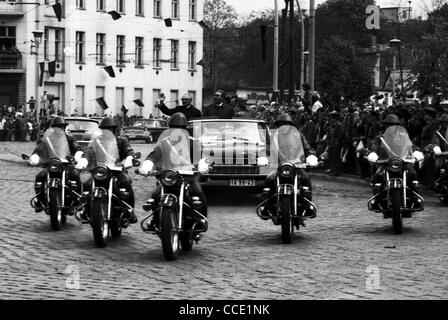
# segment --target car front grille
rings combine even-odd
[[[227,174],[225,175],[234,174],[260,174],[260,170],[259,167],[251,165],[214,165],[212,168],[209,173],[212,174]]]

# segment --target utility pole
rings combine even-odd
[[[278,6],[278,0],[273,0],[275,1],[274,16],[274,43],[273,64],[273,89],[274,93],[279,91],[278,90],[278,75],[279,59],[278,54],[279,56],[279,27]]]
[[[289,0],[290,10],[290,22],[289,20],[290,38],[289,44],[290,50],[289,58],[290,66],[290,73],[289,86],[288,90],[289,92],[288,105],[291,106],[294,99],[295,91],[295,71],[296,65],[295,61],[296,61],[294,53],[295,53],[294,29],[294,0]]]
[[[314,92],[314,82],[315,54],[315,0],[310,0],[310,13],[309,17],[310,21],[310,26],[309,47],[309,73],[308,80],[310,84],[311,88],[311,92]]]
[[[301,90],[303,83],[304,85],[304,60],[305,40],[305,32],[303,16],[302,10],[300,6],[299,0],[296,0],[296,2],[300,19],[301,27],[301,34],[300,55],[300,70],[299,87]]]
[[[40,43],[36,42],[34,43],[36,52],[35,53],[36,75],[36,87],[35,91],[36,97],[36,105],[35,109],[36,115],[36,119],[37,123],[40,123],[40,95],[39,91],[40,83],[40,76],[39,55],[39,51]],[[36,31],[40,30],[40,5],[37,5],[36,10],[35,8],[36,16],[35,24]],[[43,102],[43,108],[45,111],[45,102]]]

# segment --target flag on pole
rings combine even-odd
[[[114,66],[105,66],[107,67],[103,67],[105,71],[109,74],[110,77],[115,78],[115,73],[113,67]]]
[[[172,20],[169,18],[168,18],[164,19],[164,20],[166,27],[172,27]]]
[[[44,74],[45,66],[45,62],[41,62],[39,63],[40,71],[39,86],[42,87],[43,83]]]
[[[139,99],[134,100],[131,102],[134,102],[136,104],[140,107],[144,107],[144,106],[143,102]]]
[[[56,68],[56,61],[50,61],[48,64],[48,70],[51,77],[54,77],[55,76]]]
[[[61,22],[62,14],[62,8],[61,3],[56,3],[52,5],[54,11],[57,18],[59,22]]]
[[[121,18],[121,16],[117,11],[113,10],[114,11],[109,11],[108,14],[110,14],[113,20],[117,20]]]
[[[122,105],[121,110],[125,115],[128,111],[127,107],[124,105]]]
[[[104,97],[101,97],[96,99],[97,102],[103,110],[105,110],[109,108],[107,104],[104,99]]]

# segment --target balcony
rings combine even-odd
[[[24,16],[24,8],[22,4],[12,5],[8,3],[15,2],[17,1],[1,1],[0,4],[0,17],[4,18],[5,17],[20,17]]]
[[[21,55],[17,53],[0,53],[0,73],[23,73],[24,69],[22,65],[22,55]]]

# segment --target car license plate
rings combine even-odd
[[[230,181],[230,186],[254,186],[256,185],[255,180],[239,180],[233,179],[231,180]]]
[[[137,136],[135,135],[128,135],[128,138],[135,138]]]

